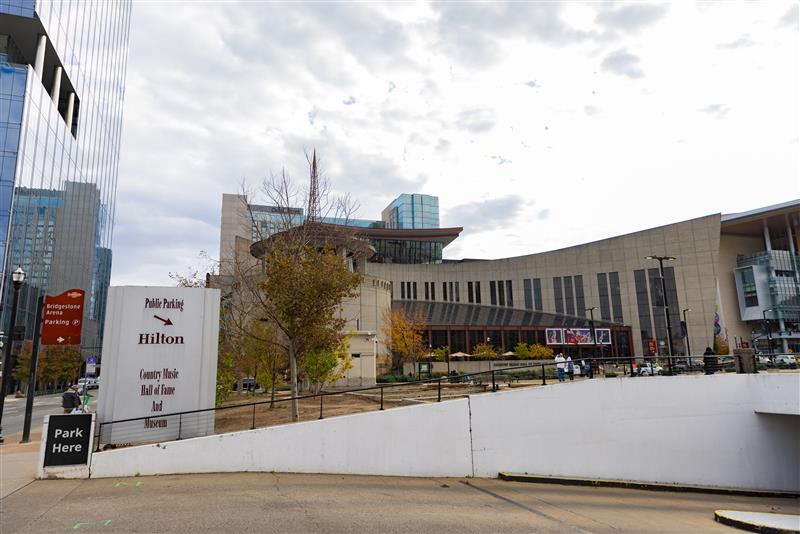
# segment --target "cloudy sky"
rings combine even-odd
[[[306,181],[304,150],[317,149],[333,188],[350,194],[361,204],[357,217],[380,219],[380,210],[398,194],[416,192],[440,196],[442,225],[464,226],[463,236],[446,249],[445,256],[493,258],[544,251],[712,213],[741,211],[800,197],[798,3],[487,3],[381,3],[136,2],[132,24],[114,249],[113,284],[168,284],[168,273],[201,265],[200,250],[218,257],[221,194],[237,192],[243,179],[255,187],[270,173],[285,169],[294,179]]]

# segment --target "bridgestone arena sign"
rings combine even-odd
[[[213,434],[214,413],[171,415],[181,412],[213,408],[215,399],[220,293],[215,289],[162,287],[140,287],[124,286],[110,288],[109,292],[102,359],[102,377],[99,395],[98,417],[101,423],[131,419],[135,420],[101,425],[101,443],[126,443],[146,441],[162,441]]]

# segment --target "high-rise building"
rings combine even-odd
[[[14,339],[31,339],[37,298],[44,293],[54,295],[75,287],[86,291],[81,349],[84,355],[99,354],[111,264],[111,250],[131,10],[131,1],[37,0],[0,0],[0,253],[2,308],[0,328],[8,333],[11,296],[10,272],[20,266],[28,275],[21,290]]]
[[[399,229],[422,229],[439,228],[439,197],[423,194],[401,194],[382,211],[382,219],[388,228]]]

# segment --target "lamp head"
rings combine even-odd
[[[12,273],[12,280],[15,285],[18,285],[24,282],[26,275],[25,271],[22,270],[20,266],[14,271]]]

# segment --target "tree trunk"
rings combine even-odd
[[[299,402],[297,398],[298,394],[298,375],[295,348],[291,340],[289,343],[289,354],[291,389],[291,395],[293,398],[291,403],[292,415],[292,421],[295,422],[299,421],[300,417],[299,408]]]
[[[272,360],[271,371],[271,388],[270,405],[270,409],[274,408],[275,395],[276,387],[276,366],[277,356],[273,354]]]

